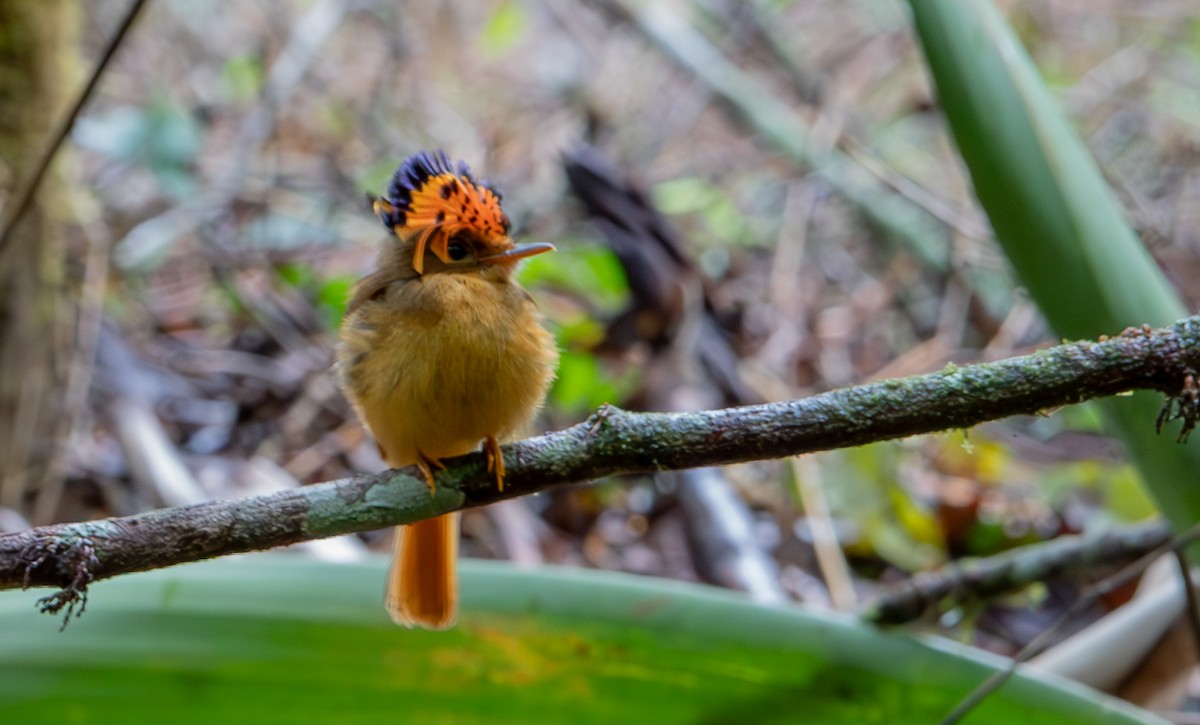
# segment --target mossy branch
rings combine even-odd
[[[1159,423],[1182,419],[1181,439],[1200,416],[1195,378],[1200,366],[1200,319],[1199,315],[1162,329],[1131,329],[1112,339],[1071,343],[995,363],[948,367],[940,372],[841,389],[795,401],[689,413],[633,413],[606,406],[579,425],[504,447],[507,486],[501,492],[486,473],[481,453],[449,460],[433,496],[416,467],[328,482],[264,496],[163,509],[132,516],[49,526],[0,536],[0,588],[55,586],[61,590],[43,601],[48,612],[83,603],[88,583],[120,574],[400,524],[608,475],[690,468],[776,458],[944,430],[961,429],[1008,416],[1037,413],[1063,405],[1140,389],[1168,395]]]

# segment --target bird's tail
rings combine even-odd
[[[456,512],[410,525],[396,527],[394,552],[385,591],[385,605],[393,621],[404,626],[440,630],[451,627],[455,623],[458,607],[457,556],[460,514]]]

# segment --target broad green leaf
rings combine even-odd
[[[1071,339],[1116,334],[1129,326],[1164,325],[1186,316],[1186,311],[1122,215],[1121,208],[1089,153],[1004,20],[988,0],[909,0],[940,102],[996,236],[1024,284],[1058,335]],[[1120,435],[1159,506],[1178,530],[1200,521],[1200,488],[1194,484],[1200,467],[1200,447],[1175,445],[1172,435],[1157,436],[1153,427],[1162,399],[1158,394],[1143,393],[1108,400],[1103,403],[1110,427]]]
[[[93,586],[87,613],[60,633],[58,619],[35,613],[36,592],[0,592],[0,712],[12,723],[318,723],[614,723],[934,723],[1002,661],[951,643],[880,632],[845,617],[819,616],[794,608],[757,607],[735,593],[680,583],[565,567],[526,571],[491,562],[463,562],[463,612],[458,626],[441,634],[393,627],[379,606],[383,561],[359,565],[324,564],[289,555],[263,554],[123,577]],[[969,717],[973,724],[1164,723],[1134,707],[1050,675],[1018,675]]]

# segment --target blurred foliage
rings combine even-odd
[[[242,238],[246,246],[252,248],[279,250],[309,248],[313,246],[332,243],[336,238],[330,228],[325,224],[283,213],[268,213],[256,218],[244,228]]]
[[[635,368],[616,373],[606,369],[590,350],[604,339],[605,329],[601,319],[615,314],[629,303],[629,292],[623,269],[612,250],[577,239],[568,238],[560,241],[557,253],[529,258],[517,274],[522,285],[534,288],[553,288],[587,301],[591,312],[555,320],[553,325],[561,353],[556,379],[550,394],[550,402],[570,418],[576,418],[604,403],[620,403],[639,387],[640,375]]]
[[[1116,334],[1128,326],[1169,324],[1186,315],[1186,308],[1128,222],[1117,199],[1092,156],[1002,16],[988,0],[911,0],[915,21],[946,116],[997,239],[1039,308],[1059,334],[1074,338]],[[1200,521],[1200,489],[1192,485],[1200,462],[1200,450],[1159,435],[1153,422],[1161,404],[1160,394],[1143,391],[1102,401],[1110,428],[1120,436],[1164,514],[1180,532]]]
[[[249,103],[255,100],[260,94],[265,78],[265,70],[261,56],[250,54],[244,54],[229,59],[223,66],[221,70],[221,80],[231,100],[237,103]]]
[[[373,196],[379,196],[384,194],[393,175],[396,170],[400,160],[392,157],[385,157],[377,160],[364,169],[358,175],[356,184],[359,191],[365,194]],[[365,210],[370,208],[364,205]]]
[[[529,12],[523,3],[512,0],[507,0],[498,4],[489,17],[480,38],[483,49],[492,56],[498,56],[514,48],[525,35],[530,24]]]
[[[315,303],[327,328],[334,329],[339,325],[356,279],[351,276],[321,276],[313,266],[299,262],[289,262],[276,267],[278,278],[286,284],[303,292]]]
[[[849,554],[861,556],[877,556],[905,570],[916,571],[930,568],[945,561],[945,547],[940,528],[932,511],[901,483],[896,474],[901,467],[900,459],[912,454],[902,444],[887,442],[841,451],[834,451],[823,456],[823,473],[831,512],[834,517],[854,522],[859,529],[857,540],[846,547]]]
[[[540,255],[527,259],[517,274],[520,284],[532,287],[553,286],[577,295],[587,300],[599,316],[616,313],[625,307],[629,301],[628,285],[622,268],[614,253],[608,248],[594,245],[582,240],[567,237],[555,241],[559,248],[553,255]]]
[[[691,242],[702,245],[715,245],[723,247],[752,244],[754,240],[748,233],[748,226],[741,212],[728,192],[702,178],[686,177],[657,184],[653,191],[654,204],[665,213],[671,215],[698,214],[703,221],[705,230],[712,238],[706,239],[701,235],[690,236]]]
[[[593,239],[562,179],[561,155],[584,140],[596,146],[670,214],[686,254],[704,273],[713,311],[739,356],[737,371],[762,398],[796,397],[879,375],[933,371],[950,362],[1009,356],[1060,338],[1032,312],[965,179],[904,6],[857,0],[840,3],[523,3],[512,0],[399,5],[369,1],[358,4],[247,1],[213,12],[202,3],[154,3],[76,128],[79,169],[119,250],[123,234],[210,190],[226,169],[246,166],[221,213],[177,228],[153,267],[133,272],[115,265],[100,298],[118,333],[164,392],[155,410],[180,446],[220,404],[232,409],[213,455],[190,457],[187,465],[223,472],[207,495],[242,496],[251,485],[225,473],[256,457],[271,459],[298,481],[331,480],[379,464],[328,376],[336,329],[352,282],[368,271],[385,233],[364,197],[384,192],[400,158],[417,149],[442,147],[499,186],[522,239],[556,243],[558,252],[529,259],[520,272],[564,351],[543,426],[574,423],[600,403],[633,404],[649,380],[646,349],[596,352],[610,322],[631,304],[628,281],[614,254]],[[1101,432],[1096,406],[1074,406],[980,429],[820,456],[822,480],[861,577],[885,569],[913,570],[1112,520],[1137,520],[1151,511],[1131,469]],[[1169,280],[1192,309],[1200,298],[1200,85],[1200,27],[1188,2],[1169,0],[1144,13],[1110,0],[1087,3],[1016,3],[1007,8],[1019,36],[1094,151]],[[101,369],[73,451],[63,518],[107,515],[154,496],[138,488],[108,410],[112,371]],[[596,490],[538,496],[540,553],[550,562],[594,562],[581,542],[616,548],[596,521],[626,498],[611,483]],[[659,555],[638,571],[694,579],[675,500],[665,492],[647,506],[634,544]],[[721,95],[638,25],[636,9],[653,6],[712,49],[706,69],[735,69],[742,94]],[[813,579],[809,543],[794,535],[805,514],[769,485],[748,494],[783,551]],[[321,7],[345,11],[301,68],[280,68],[319,27]],[[463,548],[473,555],[498,556],[503,523],[470,528]],[[115,5],[93,3],[88,43],[95,48],[111,27]],[[1007,132],[1019,98],[985,104],[983,115]],[[263,91],[287,69],[300,75],[293,89],[267,100]],[[1051,279],[1082,267],[1072,259],[1038,263]],[[260,142],[240,147],[254,118],[272,122]],[[1035,207],[1015,204],[1004,214],[1025,222]],[[1091,306],[1097,299],[1063,287],[1056,292]],[[1013,175],[998,171],[989,178],[999,188],[1015,184]],[[961,509],[970,521],[956,530],[947,512]],[[904,227],[908,242],[896,245],[889,219]],[[1048,245],[1041,232],[1029,231],[1029,243]],[[960,70],[971,74],[981,59],[968,58]]]
[[[74,140],[82,147],[107,156],[121,163],[143,165],[153,172],[164,195],[177,202],[183,201],[196,191],[197,185],[191,166],[200,148],[202,136],[201,126],[194,115],[174,102],[164,91],[152,93],[144,106],[118,106],[102,114],[80,118],[73,131]]]

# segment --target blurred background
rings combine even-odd
[[[632,409],[685,409],[795,398],[846,385],[1015,355],[1056,342],[995,246],[935,102],[905,4],[888,0],[655,3],[648,12],[632,1],[415,3],[248,0],[237,3],[152,1],[123,43],[39,194],[42,243],[5,250],[6,304],[17,308],[49,293],[57,312],[5,345],[4,402],[20,424],[6,423],[0,499],[2,529],[115,515],[212,498],[243,496],[379,470],[383,464],[328,372],[346,294],[387,237],[366,201],[410,152],[441,147],[499,187],[519,238],[556,243],[559,252],[529,260],[521,274],[559,340],[563,363],[538,427],[552,430],[578,422],[604,402]],[[463,547],[468,556],[612,569],[744,588],[758,598],[849,610],[890,582],[963,556],[980,556],[1155,513],[1137,475],[1088,405],[976,428],[805,457],[688,474],[600,481],[465,513]],[[1200,12],[1189,0],[1028,0],[1001,7],[1089,145],[1148,248],[1192,311],[1200,300]],[[1078,596],[1082,582],[1064,578],[1024,589],[998,602],[955,607],[928,624],[964,640],[1009,654],[1024,645]],[[57,76],[70,99],[129,6],[122,0],[101,0],[62,10],[81,30]],[[321,556],[344,559],[387,548],[388,531],[308,546]],[[43,144],[6,152],[3,203]],[[1114,602],[1100,602],[1077,625],[1102,615]]]

